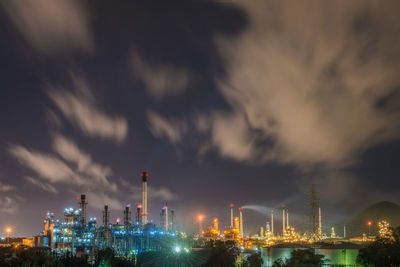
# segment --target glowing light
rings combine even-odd
[[[198,220],[201,221],[202,221],[204,217],[201,215],[199,215]]]
[[[7,234],[10,234],[12,231],[13,230],[9,227],[7,228],[6,229]]]
[[[372,222],[370,221],[368,221],[367,225],[370,226],[372,225]]]
[[[176,253],[180,253],[181,252],[181,248],[178,246],[176,246],[175,249],[174,249]]]

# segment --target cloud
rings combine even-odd
[[[91,35],[85,11],[79,2],[73,1],[34,0],[36,1],[1,1],[4,10],[16,27],[30,44],[42,52],[56,52],[62,50],[73,48],[74,49],[91,50],[93,46]]]
[[[39,180],[29,176],[25,177],[26,180],[36,186],[37,186],[43,190],[54,194],[58,193],[58,190],[52,185],[51,184],[40,181]]]
[[[147,115],[149,122],[147,126],[151,132],[155,137],[161,138],[165,137],[169,139],[172,143],[176,143],[181,141],[183,135],[186,131],[186,125],[182,122],[173,120],[169,120],[163,117],[159,114],[153,111],[147,111]]]
[[[10,185],[6,184],[5,184],[0,181],[0,192],[7,192],[15,190],[15,186]]]
[[[398,73],[400,66],[400,23],[395,11],[399,6],[399,1],[390,1],[384,5],[371,1],[332,2],[310,1],[301,4],[288,1],[270,2],[240,2],[250,19],[250,27],[235,41],[219,36],[216,41],[226,63],[226,78],[218,79],[218,85],[223,95],[230,105],[232,115],[227,115],[225,111],[209,115],[211,143],[225,156],[248,162],[262,162],[275,161],[285,164],[291,164],[304,168],[319,165],[331,167],[345,166],[354,163],[362,152],[374,145],[399,138],[400,120],[399,106],[400,102],[400,77]]]
[[[93,208],[100,209],[105,205],[109,205],[113,209],[122,209],[128,199],[134,198],[138,203],[141,199],[141,187],[133,185],[122,179],[117,180],[111,168],[93,161],[91,155],[80,149],[74,141],[65,137],[60,134],[52,134],[53,142],[52,146],[53,150],[58,155],[47,154],[32,150],[29,150],[19,145],[10,145],[9,150],[10,154],[17,158],[21,164],[35,171],[43,181],[27,176],[26,180],[48,192],[57,193],[56,185],[62,184],[63,188],[63,192],[76,192],[79,190],[87,195],[90,200],[88,205]],[[163,187],[159,188],[148,186],[149,199],[161,199],[165,201],[176,199],[177,195],[172,192],[167,188]],[[58,159],[57,155],[61,156]]]
[[[67,119],[79,128],[86,134],[93,137],[99,137],[105,139],[110,139],[120,143],[124,141],[128,132],[128,127],[126,119],[124,117],[116,116],[113,117],[96,108],[95,97],[85,82],[81,79],[74,77],[74,85],[76,89],[74,93],[66,90],[60,89],[59,90],[53,89],[48,91],[49,96]]]
[[[175,200],[179,198],[179,196],[171,191],[169,188],[163,187],[159,187],[159,188],[151,186],[148,186],[148,199],[159,199],[165,201]],[[142,187],[140,186],[133,185],[128,182],[125,180],[121,179],[120,182],[122,186],[122,188],[128,189],[130,197],[131,196],[133,196],[133,200],[140,202],[141,202],[142,196]]]
[[[161,64],[153,65],[142,58],[137,52],[132,52],[132,65],[134,77],[141,81],[145,85],[148,92],[154,96],[154,97],[161,98],[167,95],[176,95],[182,93],[189,85],[191,76],[189,72],[185,69]]]
[[[210,142],[203,145],[201,149],[203,152],[212,148],[213,146],[217,148],[221,156],[226,157],[240,161],[245,161],[254,157],[255,151],[255,139],[250,135],[247,122],[243,115],[238,113],[231,113],[215,112],[208,116],[203,115],[197,118],[196,125],[198,130],[202,132],[210,131]]]
[[[19,205],[18,200],[12,197],[6,196],[4,197],[0,197],[0,213],[15,214],[18,210]]]
[[[9,152],[23,165],[30,168],[36,172],[39,176],[51,182],[57,183],[60,182],[64,182],[64,183],[72,181],[80,183],[75,174],[69,166],[59,159],[54,156],[36,151],[27,149],[20,145],[9,145]]]
[[[71,140],[66,138],[58,133],[53,136],[53,150],[59,154],[62,158],[69,162],[76,164],[77,168],[77,172],[90,177],[96,182],[109,187],[116,191],[116,185],[109,182],[106,176],[110,176],[112,173],[111,168],[103,166],[97,163],[93,162],[90,155],[83,151],[79,149],[75,143]]]

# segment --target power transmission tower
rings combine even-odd
[[[319,193],[316,188],[317,188],[317,184],[312,184],[312,186],[310,196],[310,216],[312,239],[316,240],[318,237],[319,215],[319,196],[318,198]]]

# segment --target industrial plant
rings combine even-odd
[[[103,214],[101,223],[98,222],[97,218],[86,218],[86,212],[87,200],[84,194],[78,197],[79,203],[79,208],[66,208],[64,211],[64,220],[55,219],[54,213],[47,213],[44,223],[44,229],[43,233],[33,238],[33,246],[40,247],[47,247],[55,254],[60,255],[68,252],[74,255],[91,257],[95,255],[97,251],[108,248],[113,249],[117,255],[132,257],[140,252],[164,249],[167,245],[173,248],[178,244],[182,246],[185,241],[185,236],[177,231],[174,220],[174,210],[170,210],[166,204],[161,210],[160,217],[160,225],[158,226],[148,221],[147,190],[148,172],[141,172],[142,188],[142,203],[133,208],[129,203],[124,209],[123,214],[123,220],[118,219],[114,225],[110,221],[110,208],[105,204],[102,214]],[[131,217],[133,212],[134,218]]]
[[[294,225],[290,221],[289,210],[287,206],[283,205],[279,208],[271,209],[270,214],[266,220],[265,226],[261,226],[259,234],[247,235],[244,234],[244,230],[245,220],[243,214],[243,206],[236,209],[233,203],[229,205],[230,225],[222,231],[219,227],[219,218],[213,218],[211,226],[203,228],[204,216],[202,215],[198,217],[199,229],[195,239],[202,241],[211,239],[230,240],[234,241],[244,250],[256,250],[273,246],[306,247],[316,244],[320,246],[330,246],[340,244],[361,244],[374,241],[376,237],[369,231],[358,236],[346,236],[346,225],[342,224],[340,231],[344,234],[341,236],[337,235],[334,226],[330,226],[330,233],[323,232],[322,210],[319,201],[316,185],[312,184],[309,196],[309,201],[310,215],[309,219],[310,223],[308,228],[305,232],[296,231]],[[388,228],[385,221],[379,222],[379,229],[383,228],[381,224]],[[373,222],[368,221],[368,230]],[[279,225],[275,222],[279,219]]]

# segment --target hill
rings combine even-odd
[[[382,220],[388,221],[391,227],[395,227],[400,226],[400,205],[390,202],[386,201],[382,201],[374,204],[370,206],[363,210],[351,219],[346,222],[346,229],[347,237],[361,236],[364,233],[368,234],[368,229],[367,222],[370,221],[372,222],[371,231],[371,235],[376,235],[378,230],[378,222]]]

